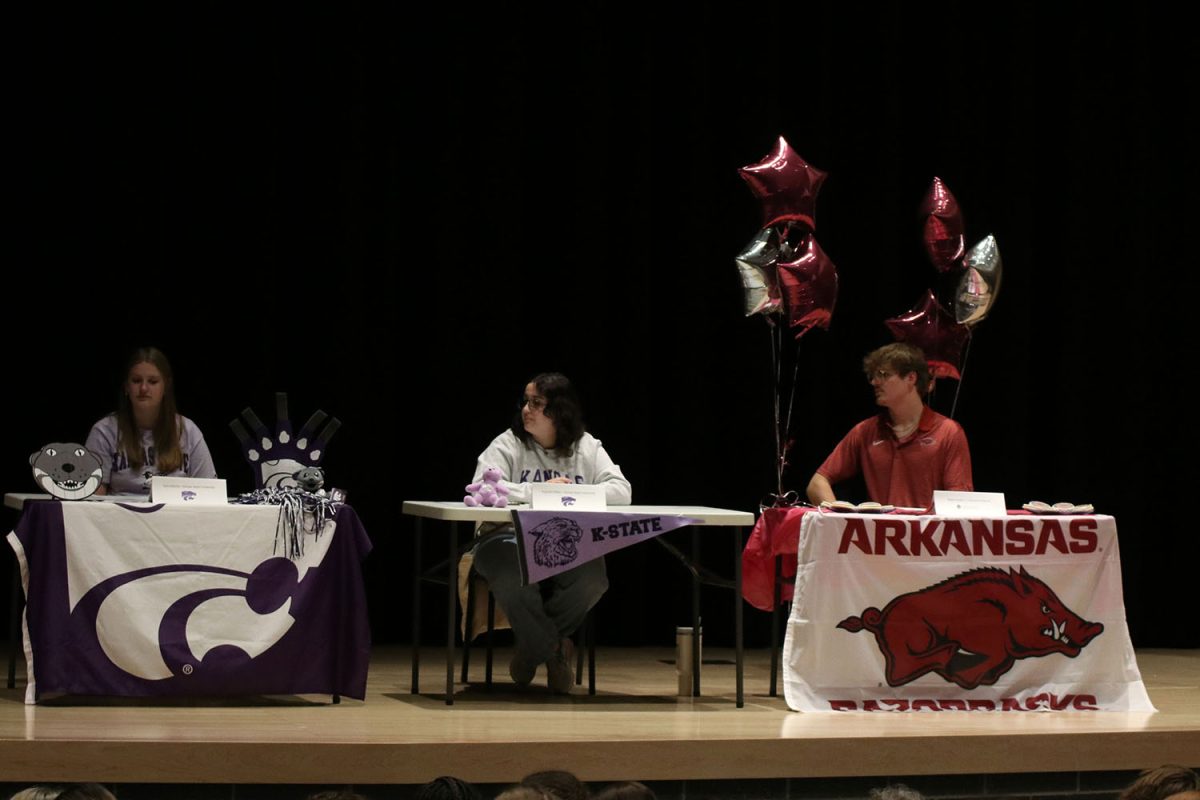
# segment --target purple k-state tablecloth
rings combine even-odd
[[[19,561],[26,598],[25,647],[29,678],[26,703],[50,693],[132,696],[270,694],[334,694],[363,699],[371,645],[361,564],[372,546],[354,510],[344,504],[319,533],[310,529],[304,534],[303,553],[292,560],[275,552],[279,506],[189,506],[134,503],[31,501],[8,539]]]

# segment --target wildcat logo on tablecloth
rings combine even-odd
[[[42,692],[139,696],[190,693],[229,693],[318,692],[342,680],[329,672],[322,654],[337,647],[336,624],[357,625],[327,600],[329,583],[340,570],[357,568],[329,550],[342,526],[330,519],[320,536],[311,536],[302,554],[292,560],[274,553],[278,508],[81,503],[48,505],[32,509],[39,523],[25,521],[8,537],[26,573],[39,576],[27,612],[33,668],[26,701],[33,703]],[[347,607],[357,621],[357,605]]]
[[[512,513],[520,544],[521,569],[525,584],[534,583],[612,552],[699,521],[689,517],[673,515],[561,510],[545,511],[520,510]]]

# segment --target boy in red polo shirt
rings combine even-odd
[[[856,425],[843,439],[815,473],[807,486],[807,495],[811,503],[836,500],[832,485],[862,472],[870,499],[882,504],[916,508],[931,508],[934,489],[973,491],[970,456],[966,437],[960,425],[926,406],[923,400],[932,380],[923,352],[919,348],[903,343],[893,343],[871,352],[864,360],[864,369],[874,392],[876,401],[885,411]]]

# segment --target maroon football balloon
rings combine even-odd
[[[960,372],[962,352],[969,335],[969,329],[941,307],[931,290],[927,290],[919,305],[902,316],[884,321],[896,340],[917,346],[923,350],[933,376],[960,379]]]
[[[923,241],[931,262],[939,271],[944,272],[960,268],[965,251],[964,226],[962,215],[957,200],[940,178],[935,177],[921,205],[921,213],[924,218]]]
[[[777,264],[777,275],[785,313],[789,326],[793,328],[797,339],[813,327],[828,329],[836,301],[838,288],[838,278],[835,265],[821,249],[813,235],[809,234],[801,244],[793,261]]]
[[[815,208],[816,196],[827,174],[810,165],[795,152],[781,135],[774,151],[758,163],[740,168],[739,173],[759,199],[763,212],[763,227],[789,221],[801,222],[811,230],[815,229]]]

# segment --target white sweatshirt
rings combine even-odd
[[[631,485],[597,439],[585,432],[576,444],[570,457],[564,458],[552,450],[548,451],[531,439],[528,444],[523,444],[510,429],[496,437],[479,457],[473,482],[479,482],[487,467],[497,467],[501,472],[504,485],[509,489],[508,502],[529,503],[531,498],[531,484],[547,481],[556,477],[564,477],[578,484],[603,485],[608,505],[628,505],[631,501]]]

